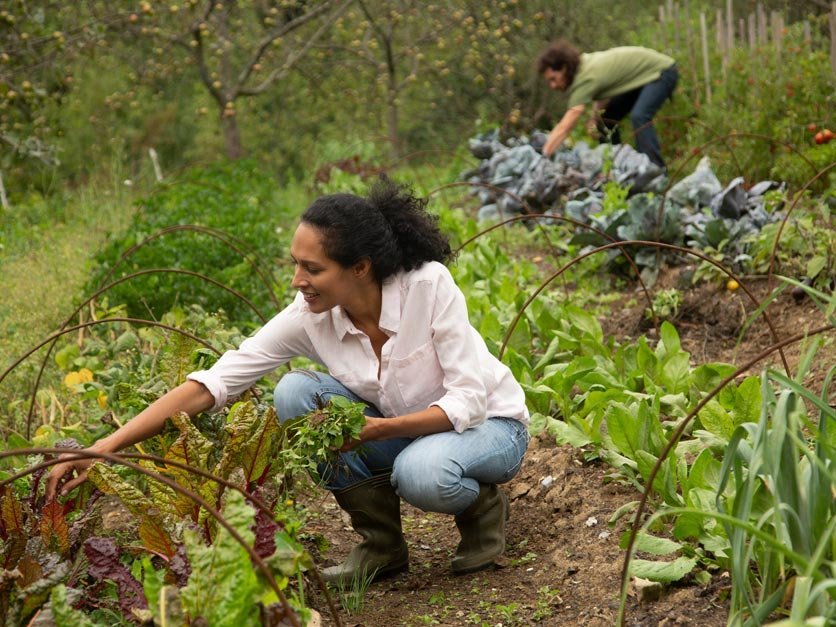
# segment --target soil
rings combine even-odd
[[[511,500],[506,552],[495,569],[454,577],[449,566],[459,538],[452,517],[402,506],[404,530],[410,550],[410,571],[370,585],[360,609],[341,609],[341,624],[352,627],[378,627],[431,625],[454,626],[565,625],[608,626],[615,625],[624,553],[618,542],[630,522],[625,515],[611,525],[608,521],[621,506],[640,498],[634,487],[619,482],[608,465],[584,462],[583,451],[556,444],[548,435],[533,438],[519,475],[502,487]],[[741,365],[774,343],[772,332],[761,319],[752,324],[738,345],[738,335],[756,307],[741,288],[731,292],[722,286],[707,284],[682,291],[684,301],[675,323],[693,364],[720,361]],[[727,625],[729,573],[715,572],[707,585],[699,585],[691,577],[647,595],[631,588],[624,621],[627,626],[695,625],[708,627]],[[331,546],[319,566],[340,561],[359,539],[333,498],[327,494],[307,504],[313,515],[304,531],[326,537]],[[771,303],[767,310],[779,339],[824,325],[824,316],[808,298],[797,303],[787,290]],[[630,292],[612,306],[612,314],[601,320],[606,333],[624,342],[643,334],[652,340],[656,332],[644,317],[645,304],[640,292]],[[804,382],[808,387],[819,391],[827,369],[836,362],[836,350],[831,333]],[[321,611],[322,625],[337,625],[321,595],[308,600]],[[786,359],[793,373],[803,353],[799,343],[785,348]],[[681,267],[661,277],[654,289],[675,286],[680,281]],[[769,291],[764,280],[747,281],[746,285],[759,300]],[[776,354],[761,363],[783,370],[780,357]]]

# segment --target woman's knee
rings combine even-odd
[[[653,116],[645,111],[635,111],[630,113],[630,121],[634,131],[638,132],[648,127],[652,124]]]
[[[395,459],[392,472],[392,480],[400,496],[408,503],[425,511],[434,511],[445,512],[445,504],[452,504],[458,501],[462,488],[462,475],[461,468],[451,461],[436,460],[430,463],[421,455],[419,460],[406,449]]]
[[[280,379],[274,391],[274,407],[278,417],[281,422],[300,416],[316,408],[316,399],[322,384],[317,374],[311,371],[299,369],[288,372]]]

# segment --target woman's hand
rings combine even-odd
[[[347,442],[339,450],[345,452],[350,450],[366,442],[386,438],[381,435],[385,431],[386,423],[392,419],[387,419],[376,417],[366,417],[366,421],[358,437]]]
[[[577,105],[568,109],[562,118],[549,134],[542,150],[544,156],[551,157],[553,154],[566,138],[574,127],[585,110],[585,105]]]
[[[68,452],[58,458],[67,460],[53,466],[48,475],[45,487],[45,497],[46,503],[55,500],[59,487],[61,496],[66,494],[86,481],[88,468],[98,459],[92,458],[80,458]],[[82,449],[86,452],[107,452],[99,440],[88,449]]]
[[[114,453],[155,435],[161,431],[167,418],[179,412],[186,412],[190,417],[213,406],[214,399],[210,392],[200,383],[189,380],[165,394],[112,434],[96,442],[86,451],[97,453]],[[54,500],[60,482],[69,474],[76,474],[61,486],[61,494],[65,494],[84,482],[87,477],[87,471],[95,459],[73,459],[70,453],[60,456],[68,460],[55,465],[48,475],[45,496],[47,501]]]
[[[439,406],[431,406],[427,409],[410,414],[389,418],[367,417],[366,422],[360,433],[358,438],[345,443],[340,450],[345,452],[365,442],[403,437],[412,438],[452,430],[453,426],[445,412]]]
[[[556,127],[549,134],[541,152],[547,157],[551,157],[557,149],[562,143],[565,137],[565,135],[562,130]]]

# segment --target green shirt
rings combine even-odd
[[[658,79],[662,71],[669,68],[675,64],[675,59],[651,49],[633,46],[624,46],[598,52],[586,53],[581,54],[581,60],[572,84],[569,89],[569,108],[579,105],[584,105],[596,100],[606,99],[635,89]]]

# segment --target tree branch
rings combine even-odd
[[[254,65],[260,60],[269,46],[277,39],[297,29],[330,10],[335,3],[338,7],[337,16],[354,0],[348,0],[339,8],[340,0],[328,0],[310,11],[294,19],[271,30],[258,44],[249,62],[245,64],[244,69],[238,79],[238,87],[242,88],[252,73]],[[333,23],[335,18],[326,23]],[[244,93],[243,90],[236,93]]]
[[[348,0],[336,9],[331,15],[309,39],[305,43],[296,53],[290,53],[287,59],[256,87],[248,88],[240,87],[235,93],[235,95],[257,95],[264,92],[268,87],[281,78],[285,77],[294,66],[323,35],[331,26],[345,11],[353,0]],[[250,72],[252,67],[250,64]]]

